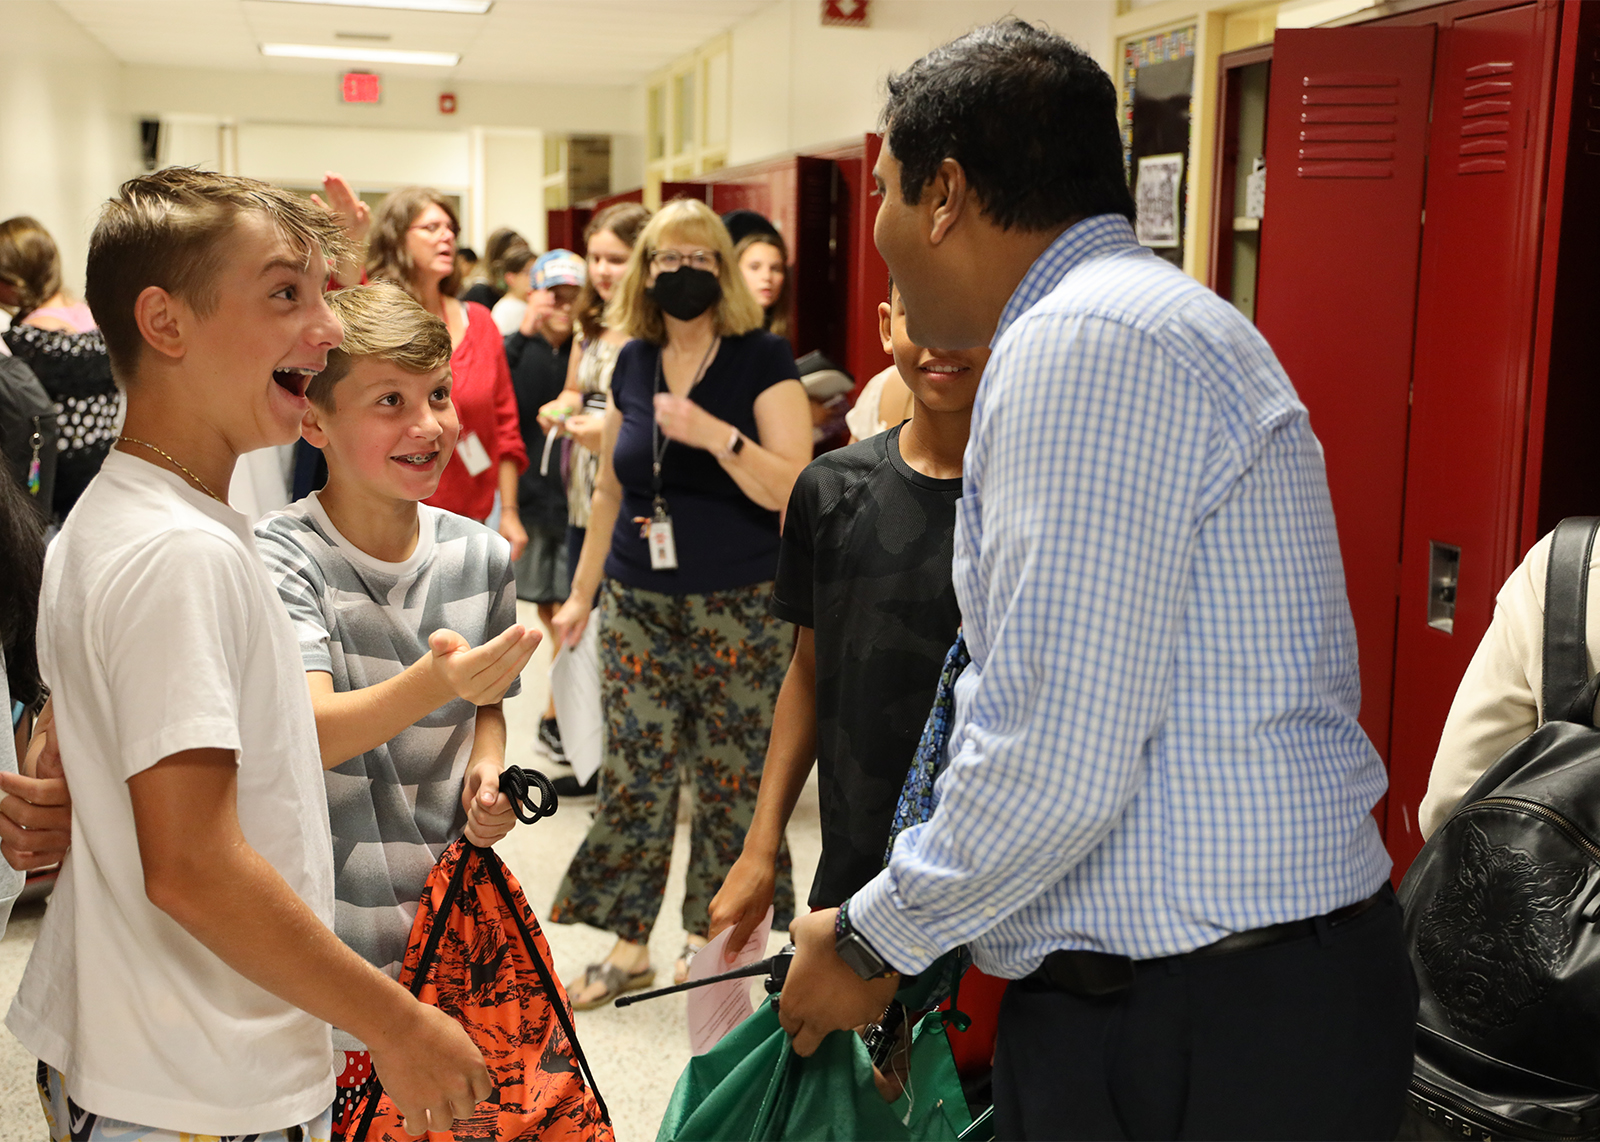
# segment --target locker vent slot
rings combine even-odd
[[[1504,172],[1509,164],[1505,158],[1492,156],[1505,154],[1509,149],[1510,114],[1512,105],[1514,63],[1507,61],[1491,61],[1468,67],[1465,71],[1464,98],[1461,133],[1463,140],[1457,149],[1461,159],[1456,170],[1462,174],[1479,174]]]
[[[1400,80],[1398,76],[1375,73],[1331,72],[1304,76],[1297,172],[1299,178],[1392,179]]]

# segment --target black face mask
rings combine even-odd
[[[722,298],[722,287],[716,274],[689,266],[682,266],[677,270],[657,274],[655,284],[645,291],[665,313],[681,321],[690,321],[702,315]]]

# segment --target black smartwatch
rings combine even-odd
[[[858,931],[850,925],[846,911],[841,907],[836,926],[836,953],[861,979],[868,980],[882,978],[896,972]]]

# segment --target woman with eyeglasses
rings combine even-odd
[[[762,330],[763,314],[737,268],[726,227],[702,201],[673,200],[645,225],[608,307],[606,325],[632,337],[616,357],[600,450],[601,466],[571,595],[551,624],[564,644],[573,645],[587,623],[598,586],[605,743],[594,823],[568,869],[549,916],[555,923],[587,922],[618,937],[609,955],[567,986],[575,1008],[593,1008],[654,981],[647,943],[665,891],[682,776],[694,795],[682,926],[688,937],[674,977],[682,981],[707,932],[709,903],[741,849],[752,818],[774,710],[792,648],[787,625],[767,612],[778,549],[780,515],[812,450],[807,401],[788,342]],[[779,854],[774,924],[786,927],[795,905],[787,852]]]
[[[435,493],[426,503],[484,522],[491,515],[497,490],[500,496],[499,532],[511,544],[513,560],[520,557],[528,539],[518,517],[517,477],[528,465],[503,340],[489,309],[477,303],[459,301],[455,295],[460,283],[455,257],[460,223],[450,202],[431,188],[407,187],[390,194],[379,207],[368,246],[367,271],[369,281],[389,280],[399,285],[448,326],[452,341],[452,397],[461,425],[460,436]]]

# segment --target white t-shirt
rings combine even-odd
[[[519,329],[528,306],[527,301],[506,294],[494,306],[490,314],[502,336],[508,336]]]
[[[333,1058],[329,1026],[242,978],[146,898],[127,779],[170,755],[197,747],[235,750],[238,761],[238,816],[245,838],[328,926],[333,920],[332,848],[314,718],[293,628],[258,557],[247,520],[150,463],[113,450],[46,555],[39,623],[40,667],[54,694],[60,748],[73,800],[73,842],[6,1025],[28,1049],[63,1073],[74,1102],[95,1113],[168,1130],[219,1135],[261,1133],[309,1120],[334,1100]]]

